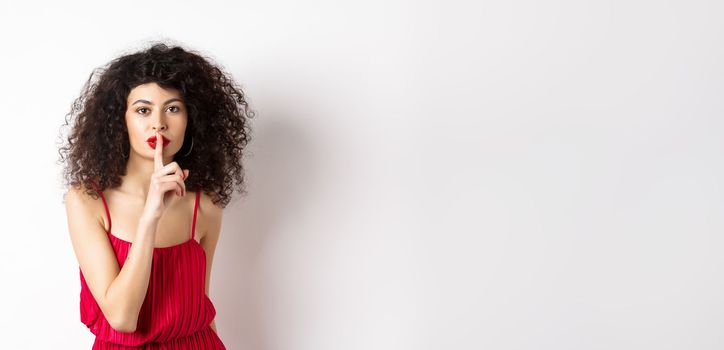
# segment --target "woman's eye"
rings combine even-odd
[[[145,111],[148,110],[147,108],[143,107],[139,108],[137,110],[138,113],[145,114]]]
[[[173,112],[178,112],[179,110],[180,109],[176,106],[170,106],[169,109],[170,110]]]

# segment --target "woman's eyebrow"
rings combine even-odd
[[[147,100],[139,99],[140,100],[136,100],[132,105],[134,105],[138,103],[144,103],[153,105],[153,103]],[[172,98],[163,103],[165,104],[164,105],[172,102],[177,101],[183,102],[183,100],[179,98]]]

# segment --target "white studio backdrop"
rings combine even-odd
[[[91,70],[152,40],[170,39],[211,56],[237,78],[257,113],[246,163],[249,196],[236,199],[226,210],[209,293],[216,306],[218,333],[229,349],[279,350],[586,349],[724,349],[724,220],[724,165],[724,98],[724,3],[716,1],[547,1],[515,0],[511,1],[217,2],[3,2],[0,6],[0,102],[4,232],[0,246],[0,337],[3,349],[89,349],[94,338],[79,319],[80,276],[68,234],[57,154],[60,125]]]

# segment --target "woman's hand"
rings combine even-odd
[[[183,170],[179,166],[175,161],[166,165],[163,164],[163,136],[156,132],[156,138],[157,138],[154,157],[154,173],[152,174],[145,206],[143,213],[155,218],[160,218],[165,210],[173,200],[174,195],[181,197],[185,195],[186,191],[184,180],[188,177],[189,169]]]

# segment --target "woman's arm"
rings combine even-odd
[[[205,287],[206,295],[209,296],[209,290],[212,266],[215,250],[219,239],[221,227],[223,209],[213,203],[208,195],[202,194],[199,208],[201,215],[200,223],[204,230],[200,243],[206,254],[206,276]],[[213,330],[217,331],[214,319],[210,325]]]
[[[132,332],[136,329],[139,313],[147,292],[150,276],[156,230],[159,218],[143,216],[139,221],[135,238],[123,267],[119,268],[118,262],[102,222],[98,217],[98,200],[94,200],[80,189],[70,188],[66,196],[65,203],[71,240],[81,271],[92,294],[111,327],[121,332]]]

